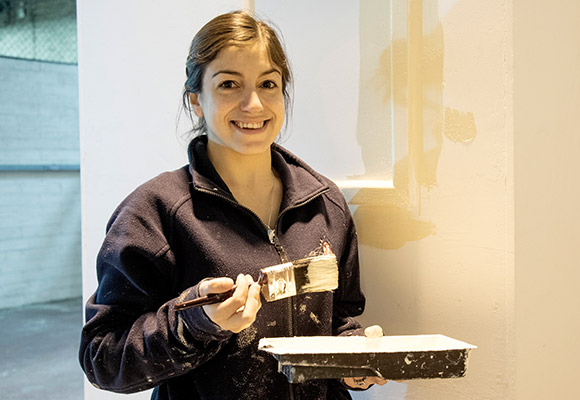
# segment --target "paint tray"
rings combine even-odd
[[[441,335],[409,335],[407,336],[385,336],[378,338],[369,338],[361,336],[327,336],[262,338],[259,343],[259,350],[270,353],[278,362],[279,371],[284,373],[290,383],[298,383],[313,379],[336,379],[346,377],[359,377],[376,376],[391,380],[401,380],[462,377],[466,374],[468,353],[476,346]]]

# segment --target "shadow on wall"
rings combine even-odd
[[[421,189],[429,189],[437,184],[436,173],[443,142],[442,132],[450,141],[468,143],[475,139],[477,131],[473,114],[442,106],[444,47],[444,39],[442,27],[438,17],[438,1],[420,1],[411,2],[409,9],[397,11],[406,14],[406,27],[390,26],[393,36],[392,43],[380,52],[379,67],[373,69],[364,63],[376,64],[376,60],[363,57],[374,52],[365,47],[377,46],[372,37],[366,37],[373,32],[361,28],[375,23],[384,6],[380,1],[360,2],[360,16],[361,76],[359,100],[359,121],[357,127],[357,137],[365,167],[365,176],[377,176],[376,166],[384,164],[381,160],[388,157],[382,149],[390,147],[381,145],[389,137],[368,122],[373,110],[366,99],[376,97],[377,87],[383,92],[381,109],[405,110],[401,121],[401,112],[393,112],[391,124],[394,129],[393,133],[395,144],[394,186],[402,201],[393,202],[377,199],[376,204],[363,199],[373,198],[368,189],[361,189],[349,202],[358,206],[353,215],[358,229],[360,243],[380,249],[398,249],[408,242],[419,240],[435,233],[436,225],[420,218]],[[398,20],[395,9],[391,9],[392,21]],[[377,85],[368,85],[373,81]],[[377,116],[380,120],[385,116]]]

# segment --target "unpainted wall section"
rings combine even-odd
[[[578,287],[580,280],[580,189],[578,176],[580,168],[580,55],[580,3],[576,0],[560,0],[549,3],[537,0],[515,0],[514,5],[514,80],[515,206],[515,324],[516,374],[513,383],[517,390],[516,400],[579,399],[580,355],[580,291]]]

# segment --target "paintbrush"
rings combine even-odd
[[[261,286],[261,292],[266,301],[273,301],[305,293],[321,292],[335,290],[338,286],[338,268],[335,254],[325,254],[318,256],[310,257],[261,269],[258,282]],[[175,310],[184,310],[189,308],[218,303],[223,301],[232,296],[235,290],[235,285],[230,290],[220,293],[213,293],[191,300],[175,304]]]

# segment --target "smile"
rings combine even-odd
[[[249,122],[233,121],[234,124],[238,127],[244,129],[261,129],[268,121],[253,122]]]

